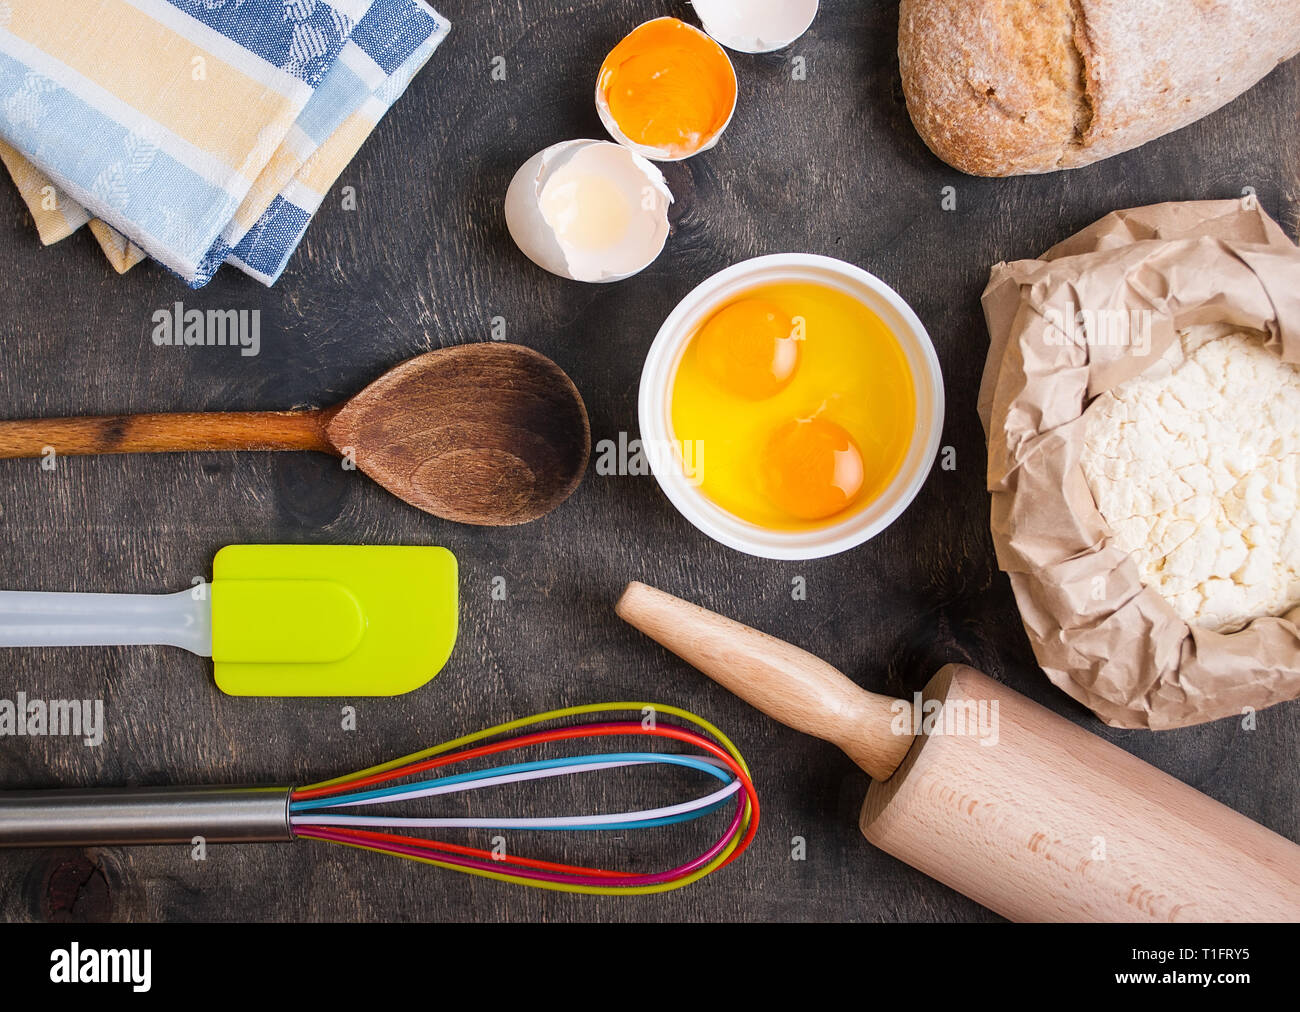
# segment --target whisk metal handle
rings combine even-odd
[[[235,843],[292,841],[294,837],[289,819],[290,786],[266,787],[186,787],[35,790],[0,792],[0,848],[191,843],[196,836],[208,842]]]

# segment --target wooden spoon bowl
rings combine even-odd
[[[521,524],[550,513],[571,495],[582,479],[590,454],[590,427],[583,400],[569,377],[550,359],[522,345],[494,343],[457,346],[427,353],[393,368],[337,410],[325,425],[325,435],[336,450],[354,449],[357,466],[391,492],[420,509],[462,523],[497,526]]]

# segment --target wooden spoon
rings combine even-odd
[[[581,482],[590,454],[590,427],[582,397],[568,376],[552,360],[524,346],[500,343],[474,343],[433,350],[394,367],[345,403],[330,408],[277,412],[147,414],[0,422],[0,458],[42,457],[51,450],[64,455],[241,450],[311,450],[354,459],[358,468],[398,497],[422,510],[456,522],[490,526],[517,525],[542,517],[565,501]]]

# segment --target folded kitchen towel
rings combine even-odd
[[[282,192],[305,162],[358,111],[371,102],[374,95],[388,87],[394,75],[410,78],[426,61],[448,31],[448,24],[422,0],[386,0],[374,4],[359,22],[339,58],[308,103],[282,144],[256,181],[222,237],[230,248],[236,246]]]
[[[329,2],[262,0],[6,0],[0,39],[0,136],[52,179],[70,197],[187,279],[194,279],[205,256],[335,60],[367,4],[364,0],[333,0]]]
[[[193,284],[204,284],[224,258],[267,285],[275,282],[301,238],[315,208],[384,112],[390,107],[450,29],[446,21],[422,0],[392,0],[371,6],[272,159],[253,184],[235,216],[209,253]],[[89,218],[88,214],[13,150],[0,143],[0,154],[36,219],[43,243],[56,242]],[[97,218],[89,223],[111,265],[121,274],[145,258],[144,252],[118,231]],[[258,226],[256,235],[244,243],[249,223]]]
[[[263,173],[257,199],[247,199],[235,221],[210,253],[203,269],[214,272],[223,259],[270,286],[278,279],[325,195],[381,119],[400,96],[449,31],[448,23],[421,0],[397,0],[377,6],[362,20],[333,71],[291,132],[292,146]],[[241,218],[250,221],[249,227],[240,229]]]
[[[94,214],[96,235],[117,270],[129,269],[143,250],[196,286],[204,284],[228,257],[268,283],[279,274],[249,269],[247,263],[264,263],[250,230],[267,235],[267,216],[291,197],[312,157],[341,134],[353,139],[357,115],[372,115],[376,96],[389,95],[398,81],[402,88],[445,35],[449,26],[421,0],[74,0],[0,0],[0,135],[27,157],[4,158],[30,207],[36,194],[62,209],[59,216],[33,206],[43,241],[54,241]],[[275,247],[280,269],[292,250],[279,230]]]
[[[341,123],[304,163],[294,177],[279,193],[239,244],[227,251],[227,261],[268,285],[275,284],[303,236],[310,221],[329,190],[381,119],[403,93],[417,71],[423,66],[446,32],[445,26],[441,32],[431,35],[409,55],[357,109]]]

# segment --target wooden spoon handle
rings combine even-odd
[[[60,455],[252,450],[313,450],[338,455],[326,435],[325,426],[337,409],[277,412],[143,414],[72,418],[0,421],[0,458],[27,458],[44,456],[50,447]]]
[[[628,585],[615,608],[619,616],[763,712],[786,725],[837,745],[875,780],[886,780],[896,770],[912,743],[910,707],[905,723],[907,733],[894,733],[896,705],[908,704],[862,689],[829,664],[802,649],[636,581]]]

